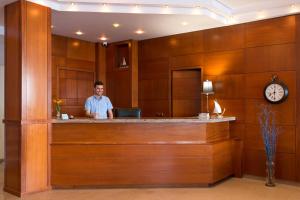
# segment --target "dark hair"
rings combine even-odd
[[[95,89],[97,85],[104,85],[102,81],[97,80],[96,82],[95,80],[94,87]]]

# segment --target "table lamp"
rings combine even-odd
[[[203,90],[202,94],[205,94],[206,96],[207,102],[206,100],[207,106],[206,104],[207,112],[208,114],[209,112],[209,108],[208,99],[209,95],[214,94],[213,89],[212,81],[207,80],[203,82]]]

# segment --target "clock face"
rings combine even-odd
[[[270,84],[266,86],[264,91],[264,95],[267,100],[272,103],[279,103],[286,99],[287,95],[288,95],[288,91],[287,87],[283,84],[277,83],[270,83]]]

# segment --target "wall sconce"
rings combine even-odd
[[[205,103],[207,103],[206,107],[207,109],[207,113],[209,113],[208,99],[209,95],[210,95],[214,94],[213,89],[212,81],[207,80],[203,82],[203,90],[202,94],[205,94],[206,96],[207,102]]]

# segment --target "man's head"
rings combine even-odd
[[[102,96],[104,91],[103,82],[101,81],[97,81],[99,80],[95,81],[94,86],[94,94],[98,96]]]

